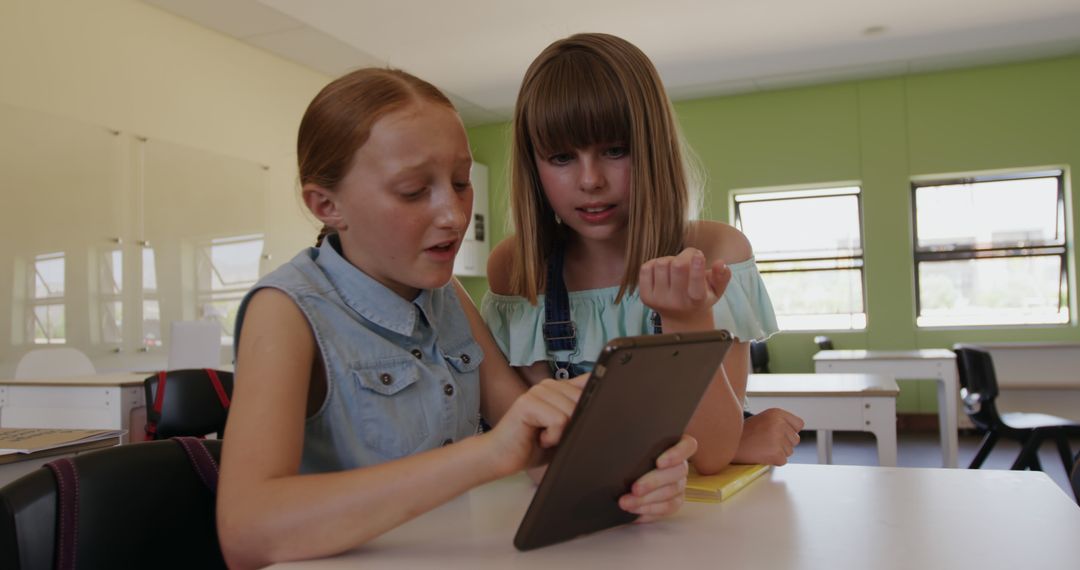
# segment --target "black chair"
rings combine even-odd
[[[830,337],[822,335],[814,336],[813,342],[817,345],[820,350],[833,350],[834,346],[832,341]]]
[[[995,401],[999,394],[992,358],[989,352],[977,346],[956,343],[952,349],[956,352],[962,402],[966,413],[978,429],[985,433],[982,444],[969,466],[973,469],[981,466],[1000,437],[1004,437],[1021,443],[1021,451],[1010,468],[1016,470],[1030,469],[1043,470],[1037,454],[1043,441],[1052,440],[1056,442],[1066,474],[1072,469],[1074,460],[1069,441],[1069,437],[1080,437],[1080,425],[1066,419],[1046,414],[1032,413],[998,413]]]
[[[769,356],[766,341],[760,341],[752,340],[750,343],[750,352],[752,373],[769,373]]]
[[[181,369],[161,372],[144,380],[145,397],[147,404],[147,439],[166,439],[178,436],[191,436],[200,437],[217,432],[219,440],[223,434],[233,387],[233,376],[231,372],[208,369]]]
[[[177,440],[136,443],[90,452],[51,463],[59,469],[41,468],[0,488],[0,568],[11,569],[91,568],[225,568],[215,526],[216,464],[221,449],[221,441],[188,439],[183,445]],[[65,475],[64,491],[58,483],[59,475]]]

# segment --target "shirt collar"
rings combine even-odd
[[[417,327],[418,311],[422,311],[428,323],[431,323],[431,292],[425,289],[411,302],[403,298],[352,264],[339,253],[340,242],[338,236],[332,234],[327,236],[317,251],[315,262],[322,270],[340,297],[347,305],[369,321],[386,329],[405,336],[411,336]]]

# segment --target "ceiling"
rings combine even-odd
[[[672,97],[677,100],[882,76],[889,76],[1076,54],[1080,54],[1080,0],[665,0],[548,0],[528,2],[507,0],[143,0],[150,4],[335,77],[353,68],[372,65],[400,67],[430,81],[451,95],[468,125],[508,120],[522,75],[533,58],[552,41],[583,30],[618,34],[639,46],[656,64]]]

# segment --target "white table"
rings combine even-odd
[[[142,440],[145,421],[145,401],[143,383],[148,374],[118,373],[87,376],[41,379],[0,379],[0,427],[95,429],[126,430],[122,443]]]
[[[851,373],[858,372],[890,375],[893,379],[933,379],[937,381],[939,425],[944,466],[955,468],[957,463],[958,437],[957,433],[958,411],[958,380],[955,353],[946,349],[923,349],[908,351],[822,350],[813,356],[816,373]]]
[[[1074,570],[1080,557],[1080,508],[1042,472],[959,470],[806,465],[791,464],[774,470],[720,504],[688,503],[675,516],[649,524],[618,527],[556,545],[522,553],[513,549],[512,538],[535,489],[521,474],[485,485],[344,555],[333,558],[276,565],[275,569],[480,569],[635,568],[877,569],[950,568]]]
[[[832,431],[863,431],[872,433],[876,439],[880,466],[895,466],[897,460],[896,397],[899,391],[895,380],[885,375],[859,374],[751,374],[748,379],[747,390],[748,403],[751,411],[758,412],[768,408],[782,408],[799,416],[805,421],[805,429],[817,431],[818,462],[827,464],[832,462]]]
[[[119,435],[91,442],[83,442],[42,451],[31,454],[10,454],[0,455],[0,487],[4,486],[13,481],[41,467],[50,462],[63,457],[69,457],[118,445],[121,439]]]

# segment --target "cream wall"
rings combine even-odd
[[[295,194],[295,134],[302,111],[328,77],[134,0],[0,0],[0,103],[262,164],[269,167],[264,209],[267,251],[272,257],[264,271],[282,263],[311,242],[316,230]],[[130,367],[132,357],[102,353],[91,355],[100,369]],[[49,208],[62,208],[65,204],[41,204],[41,208],[25,214],[49,224]],[[15,353],[0,361],[0,377],[13,371]],[[33,193],[35,189],[1,186],[3,193]],[[10,326],[10,307],[3,308],[4,328]],[[12,281],[11,268],[2,268],[0,278]],[[13,196],[6,195],[0,203],[14,204]],[[5,241],[19,237],[4,234]]]

